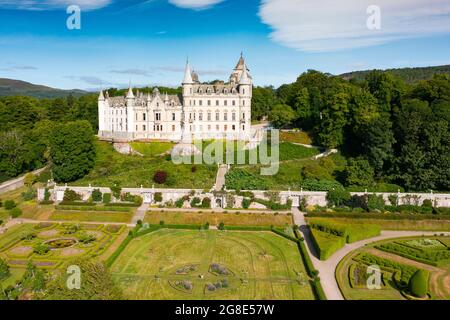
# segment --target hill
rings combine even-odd
[[[407,68],[400,68],[390,69],[384,70],[401,78],[405,81],[409,83],[413,83],[422,80],[426,80],[432,78],[436,74],[440,74],[444,73],[446,74],[450,74],[450,65],[444,65],[442,66],[423,67]],[[357,71],[346,73],[339,75],[343,78],[348,80],[353,79],[360,81],[364,79],[367,74],[373,70],[365,70],[363,71]]]
[[[67,90],[57,89],[41,85],[38,85],[23,81],[19,80],[10,79],[4,78],[0,78],[0,96],[14,96],[18,95],[29,96],[39,98],[49,98],[66,97],[70,95],[77,97],[87,94],[88,92],[81,90],[75,89],[71,90]]]

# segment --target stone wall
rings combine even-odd
[[[26,174],[22,176],[11,180],[9,180],[0,184],[0,194],[13,190],[20,188],[25,185],[24,184],[24,179],[26,175]],[[44,172],[45,167],[39,169],[32,172],[32,174],[37,175],[39,175],[43,170]]]
[[[450,194],[418,193],[375,193],[382,196],[386,204],[390,204],[388,197],[393,194],[398,196],[398,205],[408,204],[415,205],[421,205],[425,199],[430,199],[435,207],[450,207]],[[144,188],[122,188],[122,192],[140,196],[144,199],[144,203],[150,203],[154,204],[154,194],[158,192],[162,193],[162,205],[170,200],[174,202],[184,196],[191,194],[192,189]],[[326,196],[326,192],[298,191],[281,191],[279,194],[282,205],[286,203],[288,199],[292,200],[292,206],[298,206],[301,198],[305,198],[308,205],[327,206]],[[83,200],[87,200],[94,189],[99,189],[103,193],[111,193],[111,189],[104,187],[84,187],[68,186],[55,186],[51,191],[51,200],[58,201],[62,200],[65,190],[69,188],[82,195]],[[212,208],[219,207],[226,207],[226,196],[209,192],[205,192],[201,189],[195,189],[195,196],[201,199],[208,197],[211,199],[211,204]],[[256,198],[267,199],[265,195],[266,191],[253,191]],[[235,207],[239,207],[242,201],[242,197],[235,196]],[[44,188],[38,191],[38,201],[43,200]],[[352,192],[351,195],[362,195],[371,193],[359,192]]]

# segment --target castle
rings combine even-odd
[[[112,141],[156,140],[179,141],[198,139],[211,139],[248,140],[251,133],[251,115],[252,79],[242,54],[227,83],[219,81],[212,83],[201,83],[197,73],[191,70],[189,62],[186,63],[181,95],[170,95],[159,92],[158,88],[154,88],[152,94],[134,93],[130,85],[126,96],[114,97],[109,97],[108,92],[100,91],[98,100],[99,134],[100,139]]]

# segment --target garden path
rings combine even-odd
[[[340,261],[348,254],[353,251],[366,245],[377,241],[402,237],[428,235],[433,235],[437,233],[441,234],[450,235],[450,232],[402,231],[383,230],[379,236],[347,244],[342,248],[334,253],[330,258],[325,261],[322,261],[317,258],[317,254],[312,242],[312,238],[304,217],[304,213],[297,208],[293,206],[292,211],[294,219],[294,223],[299,226],[299,230],[303,235],[308,252],[316,269],[319,270],[319,275],[326,297],[330,300],[343,300],[343,297],[337,283],[335,276],[335,270]]]

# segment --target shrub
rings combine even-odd
[[[368,196],[366,195],[352,195],[350,199],[347,201],[347,205],[351,207],[352,208],[360,208],[366,211],[368,211],[367,203],[368,199]]]
[[[369,211],[372,211],[377,210],[381,211],[384,209],[385,205],[385,203],[383,198],[381,195],[371,194],[368,197],[367,203],[367,207]]]
[[[164,220],[161,220],[159,223],[159,225],[163,226],[165,224]]]
[[[30,187],[35,183],[37,178],[36,177],[33,173],[29,173],[25,175],[24,180],[24,185],[28,187]]]
[[[333,180],[323,179],[318,180],[316,179],[306,179],[302,181],[302,185],[304,189],[304,190],[315,191],[328,191],[333,189],[343,189],[343,186],[338,182]]]
[[[191,172],[194,173],[197,171],[197,168],[194,164],[191,168]]]
[[[251,200],[248,198],[244,198],[242,201],[242,208],[247,209],[248,209],[251,203]]]
[[[75,191],[70,189],[66,189],[64,193],[63,201],[72,201],[81,200],[81,195],[76,192]]]
[[[429,208],[433,207],[432,201],[429,199],[425,199],[424,201],[423,199],[422,207],[431,207]]]
[[[339,206],[343,204],[351,198],[350,194],[347,190],[340,188],[332,190],[331,190],[327,192],[326,198],[330,206]]]
[[[154,182],[160,184],[164,184],[166,182],[167,178],[167,172],[162,170],[159,170],[154,173],[153,180]]]
[[[104,193],[103,196],[103,203],[108,204],[111,202],[112,195],[110,194],[112,193]]]
[[[38,243],[33,247],[33,251],[37,254],[39,255],[43,255],[47,253],[50,249],[48,245],[44,243]]]
[[[92,193],[92,198],[94,202],[101,202],[103,198],[102,195],[102,191],[101,193],[100,189],[94,189]]]
[[[201,203],[201,199],[197,197],[194,197],[191,201],[190,203],[191,207],[196,207]]]
[[[220,222],[219,226],[218,227],[219,230],[225,230],[225,226],[223,222]]]
[[[157,202],[162,202],[163,198],[162,197],[162,193],[160,192],[156,192],[154,195],[154,201]]]
[[[389,201],[392,206],[397,206],[398,204],[398,195],[394,194],[390,194],[388,197]]]
[[[45,188],[44,195],[44,201],[48,201],[50,200],[50,196],[51,196],[50,192],[48,188]]]
[[[426,271],[421,269],[417,271],[416,271],[410,279],[409,282],[409,289],[411,293],[412,294],[417,297],[422,298],[426,297],[428,292],[428,281],[429,275],[428,271]]]
[[[21,214],[22,216],[22,210],[19,208],[16,207],[12,209],[11,208],[10,215],[12,218],[16,218],[20,216]]]
[[[86,232],[81,232],[79,236],[79,241],[84,244],[87,244],[92,242],[96,240],[96,238],[95,236],[91,234]]]
[[[30,187],[27,191],[23,192],[22,193],[21,195],[23,200],[26,201],[33,200],[35,197],[36,199],[37,191]]]
[[[201,205],[202,208],[211,208],[211,199],[207,197],[206,197],[204,198],[203,199]]]
[[[184,198],[179,198],[181,199],[176,200],[175,205],[177,208],[182,208],[185,200]]]
[[[6,200],[4,203],[4,207],[6,210],[10,210],[16,207],[16,204],[14,200]]]

